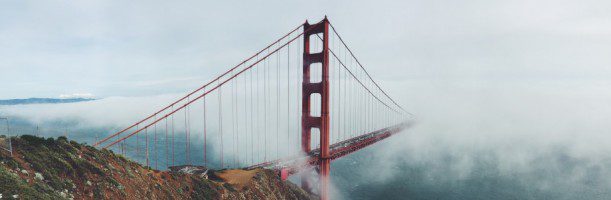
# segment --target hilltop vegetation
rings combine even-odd
[[[46,139],[27,135],[13,138],[14,154],[12,158],[5,150],[0,155],[0,192],[3,198],[36,199],[208,199],[309,199],[313,197],[291,183],[282,181],[273,171],[258,169],[250,171],[236,170],[229,170],[214,172],[210,174],[197,174],[153,170],[131,161],[108,150],[99,150],[93,147],[70,141],[62,137],[57,139],[51,138]],[[209,175],[215,180],[207,179]]]

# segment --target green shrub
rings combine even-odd
[[[48,140],[47,142],[44,138],[38,137],[31,135],[21,135],[20,138],[24,141],[28,143],[28,145],[36,145],[34,146],[44,145],[48,144]]]
[[[210,181],[198,178],[194,178],[193,181],[193,185],[194,189],[192,193],[191,194],[191,198],[194,199],[219,199],[217,195],[218,194],[212,187]]]
[[[18,176],[5,170],[4,167],[0,167],[0,194],[3,194],[7,196],[17,194],[22,199],[58,199],[58,197],[54,196],[50,193],[41,192],[32,188],[34,187],[29,187],[25,181],[20,179]]]

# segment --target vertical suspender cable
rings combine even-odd
[[[247,96],[247,88],[248,84],[247,83],[247,78],[245,74],[244,77],[244,85],[243,89],[244,101],[244,128],[243,128],[245,133],[244,138],[245,138],[244,143],[245,150],[244,163],[247,164],[248,164],[248,157],[249,153],[248,148],[248,136],[249,132],[248,125],[248,112],[247,105],[248,101]],[[248,71],[250,72],[253,70],[251,69]]]
[[[232,164],[234,167],[236,163],[235,157],[236,159],[235,146],[235,124],[234,120],[235,114],[234,100],[235,96],[234,95],[235,83],[235,79],[232,79],[230,83],[230,91],[231,89],[230,95],[229,95],[231,99],[230,104],[231,102],[231,118],[230,122],[231,126],[231,144]]]
[[[347,86],[346,82],[348,77],[347,76],[347,71],[348,70],[344,69],[343,86],[342,85],[344,93],[343,94],[343,116],[344,116],[343,119],[342,123],[343,125],[343,140],[347,139],[346,135],[347,129],[347,122],[346,118],[348,117],[347,112],[348,107],[347,106],[346,102],[347,94]],[[342,63],[345,63],[346,56],[344,56],[344,62]]]
[[[296,136],[297,145],[300,146],[302,138],[301,135],[302,128],[301,130],[299,122],[301,111],[301,99],[299,94],[303,95],[303,92],[298,92],[297,94],[296,101],[296,105],[297,109],[295,113],[296,114],[296,118],[294,118],[298,120],[295,120],[297,124],[296,126],[299,134],[297,138]],[[299,59],[298,62],[296,73],[296,81],[295,86],[296,84],[296,90],[294,91],[302,91],[300,87],[301,79],[300,72],[298,71],[302,71],[303,65],[303,59]],[[297,51],[298,55],[299,55],[303,56],[300,51],[303,47],[302,41],[300,38],[298,41],[298,46]],[[306,36],[301,36],[304,37]]]
[[[241,135],[239,131],[240,131],[240,127],[239,125],[240,121],[238,113],[239,113],[239,107],[238,86],[239,80],[240,79],[236,78],[236,86],[235,90],[236,100],[236,139],[236,148],[237,156],[236,154],[237,160],[237,166],[240,166],[240,148],[239,150],[240,144],[240,135]]]
[[[139,158],[139,139],[138,135],[139,134],[135,135],[136,144],[135,145],[135,159],[138,160]],[[136,125],[136,130],[139,130],[139,124]]]
[[[167,169],[169,162],[169,156],[168,139],[168,119],[166,118],[164,119],[165,123],[165,138],[164,142],[165,150],[165,154],[166,160],[165,158],[166,167]]]
[[[136,143],[136,157],[137,159],[140,155],[139,140],[139,134],[137,134],[135,135]],[[136,125],[136,130],[139,130],[139,124]]]
[[[260,157],[261,151],[261,140],[260,142],[261,134],[261,127],[262,113],[260,110],[261,97],[260,96],[262,92],[261,91],[260,83],[261,85],[260,73],[260,66],[258,65],[259,67],[255,68],[257,72],[256,73],[256,89],[257,91],[255,92],[256,96],[256,107],[257,119],[255,125],[257,131],[256,132],[257,137],[256,141],[257,149],[257,153],[256,157],[257,162],[260,160],[261,156]]]
[[[237,78],[232,79],[234,80],[233,85],[234,83],[233,93],[233,97],[232,97],[235,109],[234,108],[234,113],[233,117],[235,121],[233,123],[235,124],[234,133],[234,144],[235,148],[234,157],[234,167],[237,167],[239,162],[239,155],[238,136],[238,129],[239,125],[238,122],[238,118],[237,114],[238,110],[237,89],[238,85],[237,87],[238,81],[237,83]]]
[[[341,83],[342,83],[341,72],[341,68],[337,67],[337,79],[336,83],[337,87],[337,95],[336,93],[337,99],[337,106],[336,104],[337,110],[337,120],[336,124],[337,128],[337,140],[340,141],[342,140],[342,125],[341,121],[343,117],[341,107],[342,109],[342,95],[341,97],[342,92]],[[340,66],[339,65],[341,61],[338,57],[333,57],[336,61],[338,66]],[[338,52],[342,49],[337,49]]]
[[[219,124],[220,142],[220,168],[222,168],[224,167],[224,163],[223,152],[224,151],[223,144],[223,134],[222,127],[223,129],[222,118],[222,87],[219,87],[218,90],[218,94],[219,108],[218,112],[219,116]]]
[[[188,158],[188,150],[187,143],[188,133],[187,114],[187,107],[186,107],[183,109],[184,113],[184,121],[185,137],[185,162]]]
[[[249,148],[248,147],[248,136],[249,132],[248,127],[248,110],[247,105],[248,101],[247,96],[247,85],[248,87],[247,78],[245,74],[243,77],[243,85],[244,83],[243,90],[243,100],[244,98],[243,106],[244,110],[243,119],[244,125],[243,123],[244,135],[244,141],[243,139],[244,147],[243,145],[244,149],[243,165],[248,165]]]
[[[250,72],[250,100],[250,108],[249,106],[250,112],[250,123],[251,147],[251,164],[254,164],[254,134],[255,132],[253,120],[253,100],[253,75],[252,77],[253,71],[255,69],[251,69]]]
[[[355,115],[354,114],[354,77],[351,77],[349,80],[348,91],[347,91],[349,95],[348,99],[349,103],[349,112],[348,116],[350,116],[349,123],[349,125],[347,125],[351,128],[349,129],[350,137],[351,139],[353,137],[355,132],[354,129],[355,129],[354,124]],[[349,69],[353,66],[352,64],[352,60],[350,57],[349,62],[351,64],[348,64]]]
[[[287,121],[286,126],[287,126],[286,130],[287,136],[287,148],[286,153],[288,157],[290,154],[290,107],[290,79],[290,66],[291,68],[290,61],[290,42],[287,46],[287,93],[287,100],[286,98],[287,106],[287,117],[286,115]]]
[[[279,158],[279,128],[280,122],[279,117],[280,111],[280,77],[279,73],[280,67],[280,53],[276,53],[277,57],[276,70],[276,85],[277,89],[276,100],[276,158]]]
[[[154,128],[154,139],[153,148],[155,160],[155,169],[159,169],[158,166],[158,162],[157,141],[157,123],[155,123]],[[155,115],[154,119],[157,120],[157,115]]]
[[[335,121],[333,123],[335,131],[336,130],[334,135],[335,137],[335,141],[336,143],[339,139],[339,132],[340,134],[339,127],[339,119],[340,115],[339,110],[339,99],[340,101],[339,94],[339,80],[340,82],[339,75],[339,69],[338,65],[339,63],[336,58],[332,57],[331,57],[333,61],[334,61],[332,66],[336,68],[338,70],[333,70],[334,72],[335,78],[336,76],[334,83],[337,87],[336,88],[334,98],[333,110],[335,111],[334,114]],[[335,40],[333,37],[332,43],[332,47],[333,46],[335,50],[337,50]],[[333,35],[331,36],[334,37]]]
[[[174,114],[172,114],[171,124],[172,126],[172,137],[171,141],[172,151],[172,165],[175,166],[175,125]],[[173,104],[171,110],[174,111]]]
[[[145,148],[146,146],[146,154],[145,152],[146,160],[146,166],[149,167],[150,167],[149,158],[149,146],[148,142],[149,144],[148,137],[148,129],[149,128],[145,129],[145,135],[146,143]]]
[[[204,166],[207,167],[207,130],[206,111],[206,97],[205,97],[202,99],[203,103],[203,134],[204,138],[203,147],[203,154]]]
[[[363,102],[363,96],[364,98],[363,92],[364,91],[359,88],[357,88],[358,94],[358,105],[357,107],[359,112],[357,116],[358,116],[358,119],[357,124],[359,129],[359,133],[358,135],[364,134],[363,125],[363,113],[364,109]],[[363,72],[359,73],[362,74],[362,73]]]
[[[184,116],[185,134],[185,156],[186,154],[185,163],[188,164],[189,162],[189,133],[188,110],[188,104],[184,109]],[[189,102],[189,96],[187,99],[187,102]]]
[[[264,76],[264,84],[263,82],[264,90],[264,102],[263,100],[264,106],[263,112],[264,114],[264,160],[266,163],[267,159],[267,127],[268,123],[267,112],[267,107],[269,99],[268,96],[268,90],[267,83],[268,75],[267,71],[269,60],[266,58],[264,62],[264,72],[263,70]],[[269,56],[269,52],[268,50],[268,54]]]

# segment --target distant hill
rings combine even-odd
[[[26,99],[12,99],[0,100],[0,105],[12,105],[33,104],[49,104],[68,103],[72,103],[79,102],[96,100],[97,99],[87,98],[28,98]]]

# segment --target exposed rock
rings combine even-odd
[[[39,181],[45,180],[44,179],[43,175],[37,172],[35,174],[35,179]]]
[[[63,191],[61,191],[60,194],[61,197],[66,198],[67,198],[67,194]]]
[[[203,166],[183,165],[179,166],[175,166],[169,167],[171,172],[175,172],[185,174],[189,174],[196,175],[202,178],[207,179],[208,179],[208,172],[214,172]]]

